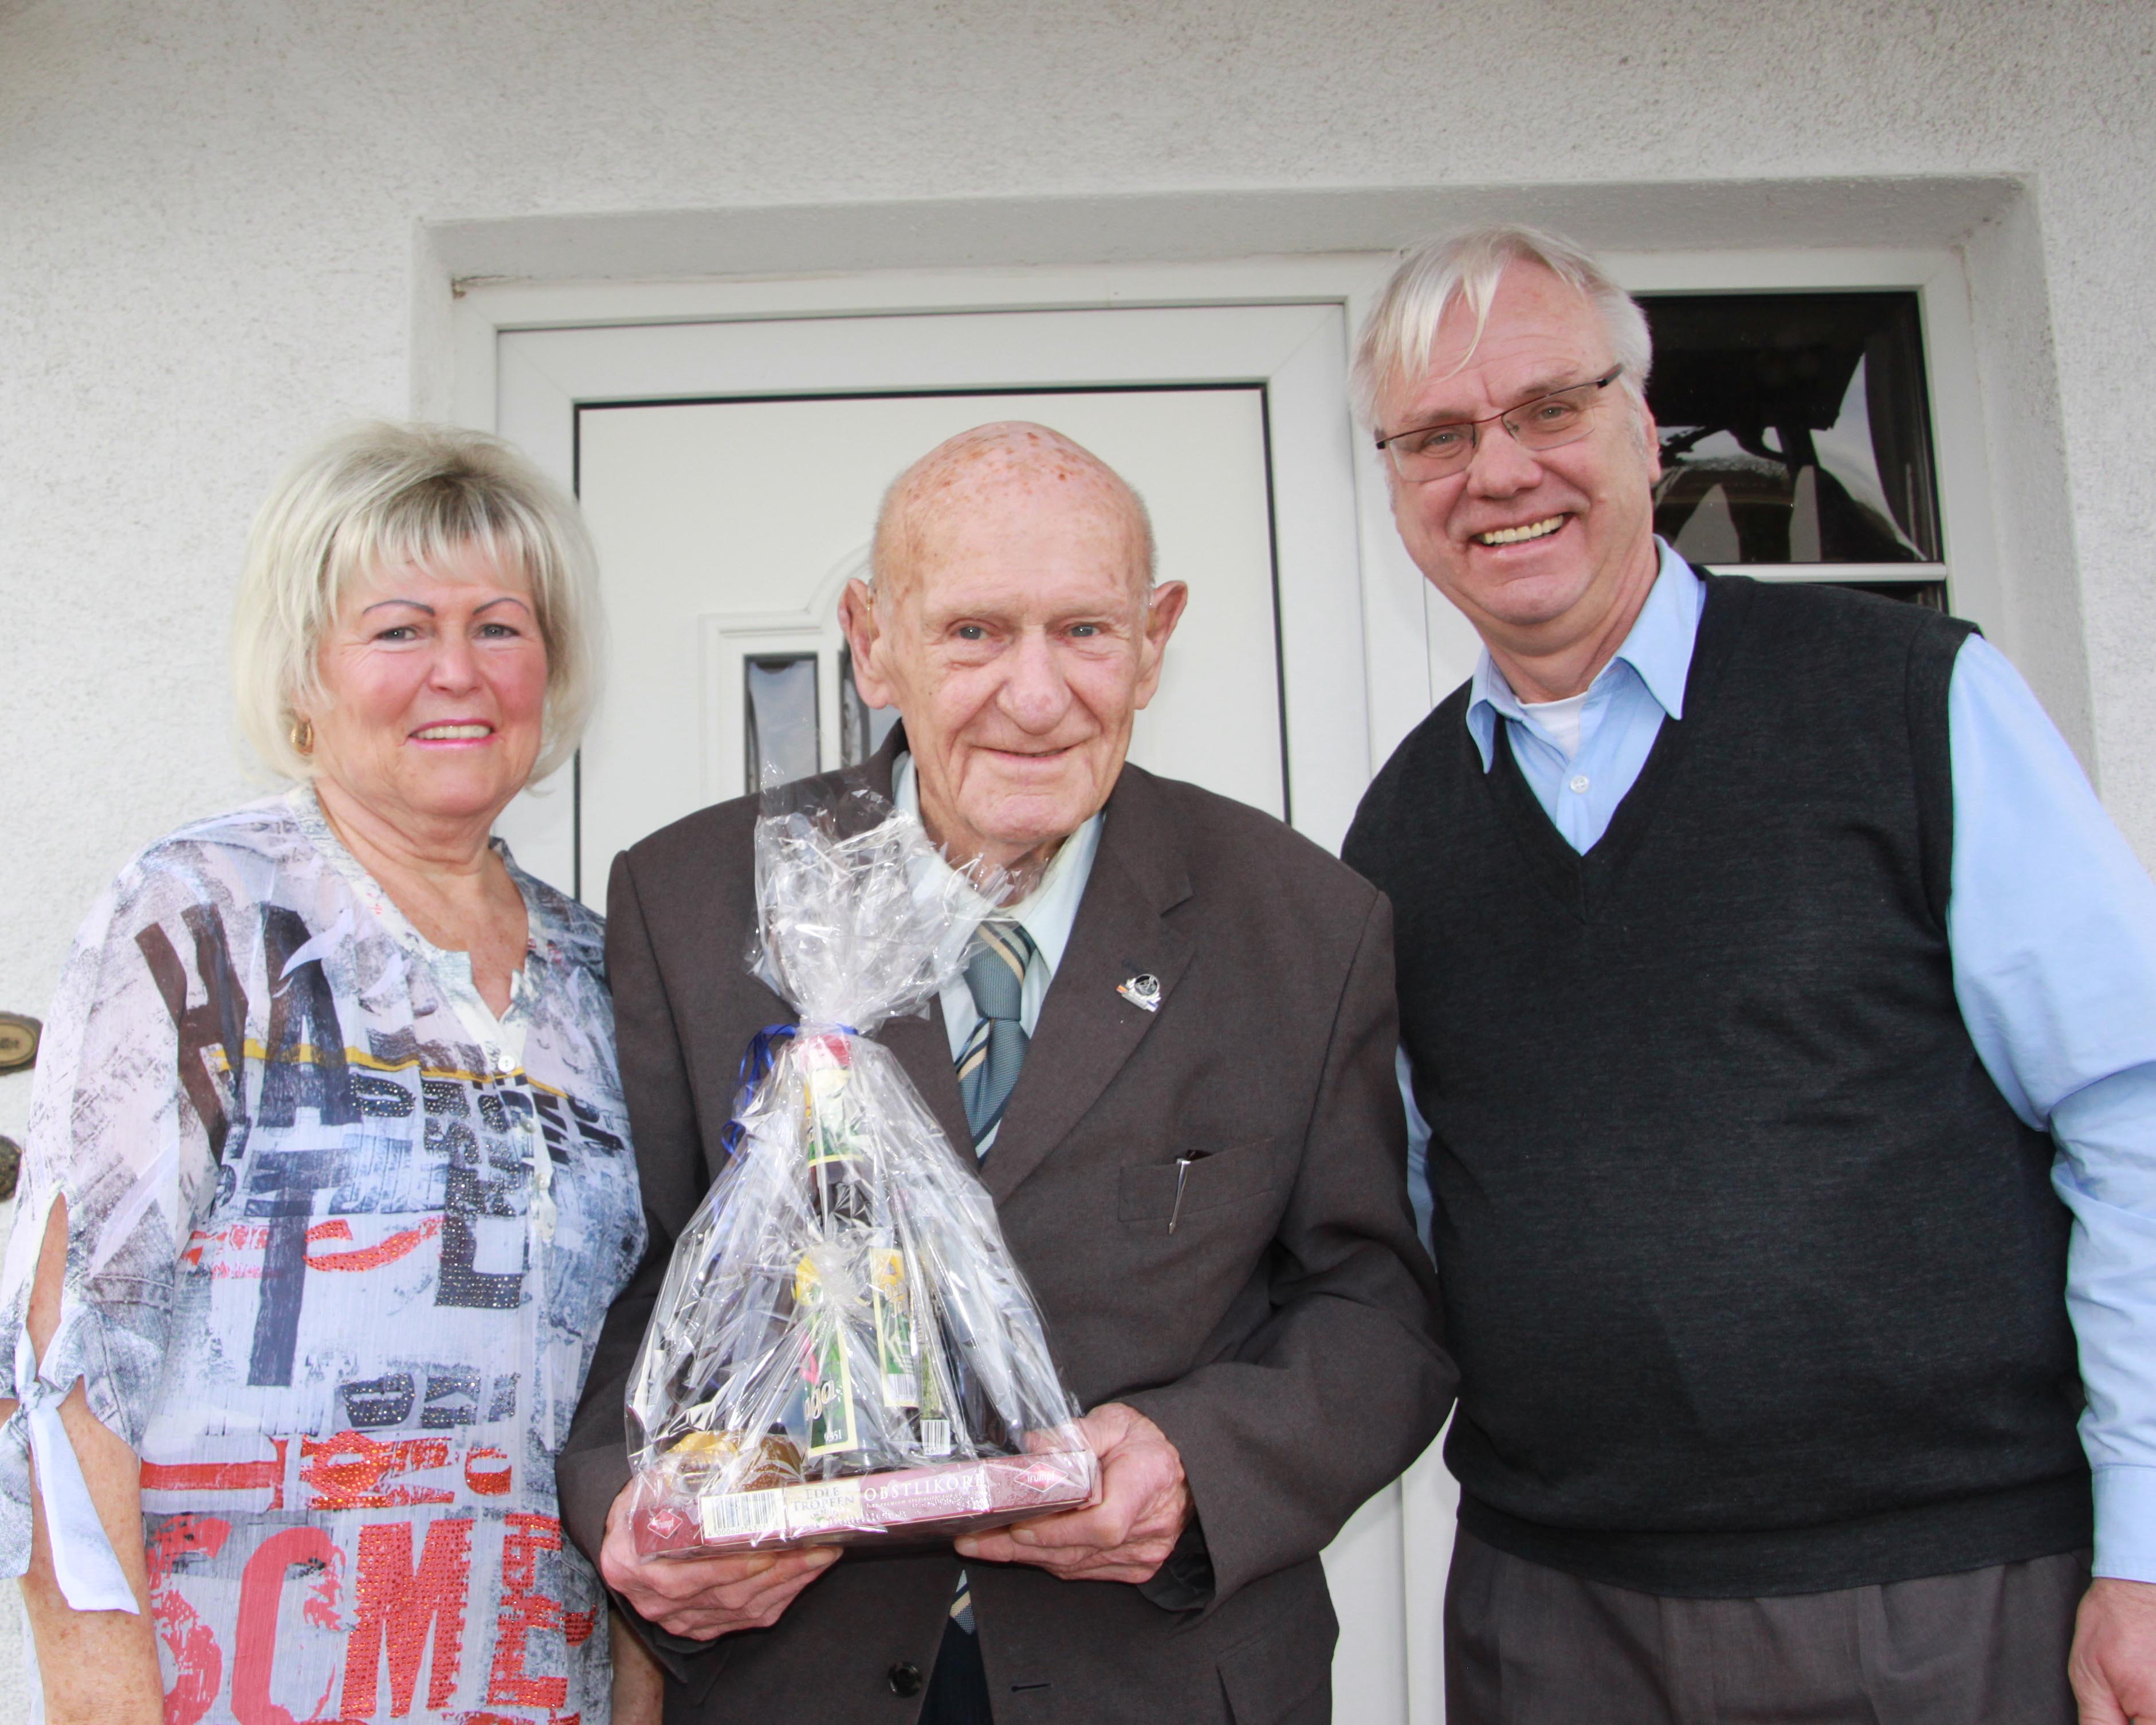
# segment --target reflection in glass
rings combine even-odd
[[[746,767],[748,788],[754,790],[813,775],[821,771],[818,660],[814,653],[779,655],[748,655],[744,660]]]
[[[1917,295],[1901,291],[1645,296],[1641,300],[1654,333],[1655,365],[1647,395],[1659,426],[1664,474],[1656,490],[1656,529],[1687,557],[1702,563],[1916,562],[1939,561],[1939,538]]]
[[[865,761],[880,748],[899,717],[896,706],[878,709],[868,706],[855,685],[850,647],[841,649],[839,669],[841,765],[852,766]]]

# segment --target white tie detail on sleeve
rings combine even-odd
[[[18,1332],[13,1379],[20,1405],[0,1431],[0,1441],[19,1451],[27,1445],[44,1515],[56,1580],[69,1606],[77,1611],[121,1611],[138,1615],[139,1607],[94,1503],[59,1411],[73,1385],[55,1385],[38,1374],[37,1358],[27,1332]],[[0,1497],[0,1516],[28,1518],[28,1504]],[[26,1525],[8,1544],[28,1549],[30,1532]],[[64,1351],[49,1346],[48,1352],[59,1357]]]

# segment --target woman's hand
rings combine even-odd
[[[674,1635],[706,1640],[746,1630],[771,1628],[798,1595],[841,1555],[835,1547],[698,1558],[645,1558],[635,1553],[629,1506],[634,1490],[634,1483],[619,1496],[610,1510],[598,1567],[607,1584],[623,1596],[644,1620]]]

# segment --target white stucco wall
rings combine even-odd
[[[104,878],[144,839],[247,791],[225,714],[223,649],[229,591],[249,513],[282,461],[333,421],[447,402],[426,222],[887,201],[1187,193],[1179,255],[1206,251],[1214,194],[1280,191],[1389,188],[1497,187],[1597,183],[2006,175],[2027,188],[1965,226],[1992,403],[2016,404],[1989,428],[2002,543],[2053,563],[2026,621],[2047,694],[2099,768],[2107,798],[2145,856],[2156,857],[2156,588],[2146,577],[2156,496],[2140,405],[2156,397],[2150,184],[2156,183],[2156,8],[2119,0],[1902,5],[1810,0],[1738,12],[1698,0],[1291,0],[1074,6],[1043,0],[619,0],[604,8],[530,0],[0,0],[0,1008],[42,1011],[71,927]],[[1088,224],[1045,206],[1027,218],[1065,259],[1087,256]],[[1269,247],[1221,215],[1215,251],[1293,249],[1323,221]],[[0,1131],[20,1133],[28,1085],[0,1078]],[[988,237],[978,254],[1024,262],[1031,240]],[[603,228],[562,253],[604,272]],[[1834,206],[1815,202],[1801,239],[1830,239]],[[1574,189],[1562,205],[1594,230],[1592,195]],[[852,263],[878,262],[876,228],[864,224]],[[1681,198],[1657,244],[1686,242]]]

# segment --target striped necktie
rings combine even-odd
[[[982,924],[964,974],[979,1016],[956,1061],[960,1089],[978,1155],[985,1155],[984,1142],[998,1124],[1022,1068],[1029,1040],[1022,1023],[1024,979],[1036,946],[1022,926],[1014,922]],[[970,1635],[976,1632],[968,1579],[962,1570],[949,1614],[951,1630]]]
[[[1022,1021],[1024,980],[1036,946],[1020,924],[1005,922],[982,925],[964,973],[979,1017],[957,1059],[957,1070],[969,1127],[978,1153],[984,1153],[983,1142],[998,1124],[1024,1061],[1029,1040]]]

